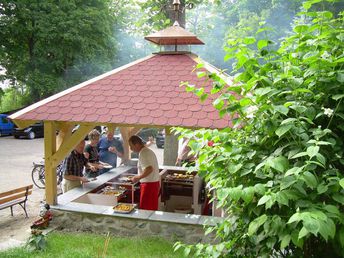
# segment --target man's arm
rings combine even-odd
[[[147,166],[149,167],[146,167],[141,175],[137,175],[132,178],[132,182],[135,183],[139,181],[139,180],[148,176],[149,174],[153,172],[153,167],[151,166]]]
[[[86,179],[88,178],[72,175],[64,175],[64,178],[68,180],[75,181],[80,181],[84,183],[90,182]]]

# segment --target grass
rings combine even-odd
[[[47,237],[47,248],[42,251],[29,252],[25,247],[15,248],[0,252],[0,257],[4,258],[11,257],[23,257],[27,258],[32,257],[71,257],[75,258],[96,257],[102,257],[106,236],[82,233],[82,234],[59,232],[52,232]],[[108,246],[106,253],[106,257],[129,257],[150,258],[155,257],[159,258],[176,257],[184,257],[183,252],[179,250],[176,252],[173,251],[173,244],[163,239],[158,238],[120,237],[111,237]]]

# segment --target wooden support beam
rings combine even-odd
[[[95,126],[94,124],[88,124],[86,125],[80,125],[80,126],[70,137],[64,138],[62,143],[60,145],[58,150],[52,157],[52,161],[55,166],[61,162],[80,142]]]
[[[131,153],[129,145],[129,138],[133,135],[137,134],[142,128],[140,127],[120,127],[120,131],[122,136],[123,144],[124,154],[122,158],[122,162],[125,163],[130,159],[130,155]]]
[[[54,122],[50,121],[44,121],[44,142],[45,164],[45,186],[46,202],[51,205],[57,204],[57,190],[56,165],[54,165],[52,161],[52,157],[56,152],[56,127]]]
[[[74,126],[73,124],[65,123],[59,125],[59,132],[57,136],[57,150],[59,149],[62,143],[62,142],[66,141],[70,138],[72,134],[72,130]]]
[[[21,128],[25,128],[39,121],[35,120],[20,120],[14,119],[12,121],[19,127],[17,128],[23,129]]]

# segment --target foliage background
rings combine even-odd
[[[41,99],[107,71],[152,53],[156,48],[149,43],[144,41],[143,37],[152,31],[161,29],[171,24],[171,7],[167,4],[170,0],[158,1],[116,0],[97,1],[25,1],[5,0],[0,2],[0,71],[0,80],[7,80],[8,88],[4,88],[0,98],[0,112],[8,111],[31,104]],[[231,65],[223,59],[225,53],[223,49],[227,35],[243,35],[242,25],[253,28],[257,27],[259,21],[266,20],[269,25],[278,29],[274,36],[275,40],[281,37],[290,29],[290,24],[298,8],[300,1],[265,0],[224,1],[202,0],[180,1],[188,7],[193,3],[193,9],[186,8],[182,14],[186,16],[186,28],[200,37],[207,45],[192,47],[192,51],[198,54],[203,58],[218,67],[231,70]],[[251,32],[247,29],[245,35]]]
[[[200,130],[196,131],[180,130],[186,137],[193,137],[192,148],[199,156],[199,170],[206,180],[209,189],[215,190],[219,205],[227,212],[226,220],[208,231],[215,231],[220,243],[216,245],[198,244],[194,246],[184,246],[186,253],[194,252],[196,256],[211,257],[344,257],[344,220],[343,132],[344,106],[342,100],[344,96],[344,72],[343,68],[344,56],[344,38],[343,9],[332,1],[313,0],[304,2],[302,11],[294,22],[293,31],[290,36],[282,40],[279,49],[270,46],[274,43],[266,37],[267,28],[263,27],[259,28],[255,37],[234,37],[227,40],[226,57],[233,60],[233,85],[229,88],[220,75],[210,74],[206,77],[215,81],[211,94],[221,94],[213,103],[222,115],[230,113],[234,126],[220,131]],[[186,90],[197,93],[202,92],[196,85],[187,85]],[[328,10],[336,10],[335,15]],[[203,77],[205,73],[198,73]],[[205,93],[199,97],[204,98]]]

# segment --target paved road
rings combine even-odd
[[[16,139],[11,136],[6,137],[0,137],[0,192],[6,191],[8,189],[12,189],[19,186],[23,185],[27,185],[32,183],[31,177],[32,163],[34,161],[40,161],[44,155],[44,142],[43,138],[36,139],[32,140],[24,139]],[[163,149],[157,149],[155,143],[149,147],[153,149],[157,156],[159,164],[163,164]]]
[[[6,191],[26,185],[32,184],[31,176],[32,164],[33,161],[40,161],[44,155],[44,138],[30,140],[26,139],[16,139],[11,136],[7,136],[5,137],[0,137],[0,192]],[[38,219],[40,201],[44,200],[44,190],[38,188],[34,186],[32,194],[29,198],[27,204],[29,219],[25,219],[25,215],[23,209],[18,205],[13,207],[14,214],[13,218],[10,214],[10,209],[0,210],[0,250],[9,246],[18,244],[26,240],[30,233],[30,226],[34,220]],[[157,149],[155,144],[149,147],[153,149],[157,156],[160,165],[163,163],[163,149]]]

